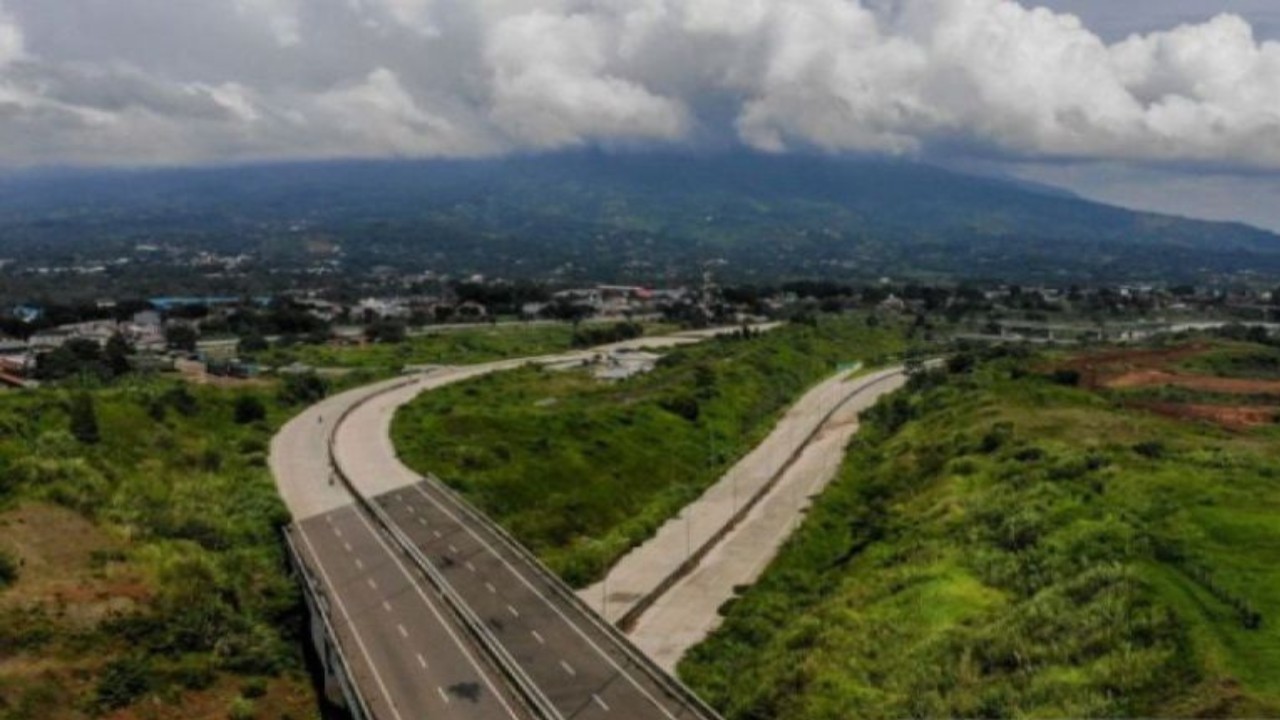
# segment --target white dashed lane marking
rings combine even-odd
[[[486,582],[485,585],[486,589],[492,594],[496,594],[496,587],[492,583]]]
[[[389,613],[392,612],[392,607],[390,603],[384,600],[382,603],[384,610]]]
[[[572,676],[576,676],[576,672],[572,666],[565,661],[561,660],[560,663],[561,666],[568,675]]]
[[[422,654],[419,653],[415,655],[418,662],[423,669],[428,669],[429,665]]]
[[[376,581],[372,578],[367,579],[367,583],[371,589],[376,591],[378,588]]]
[[[448,695],[445,690],[441,687],[437,687],[437,690],[440,696],[443,700],[446,705],[450,704],[450,699]]]
[[[519,612],[513,606],[509,605],[507,607],[508,612],[514,616],[514,617],[519,618],[520,616]]]
[[[358,570],[363,570],[365,566],[362,560],[357,557],[354,562]]]
[[[610,706],[603,701],[598,695],[594,694],[592,696],[594,702],[606,712],[610,711]]]
[[[530,632],[535,640],[540,644],[545,644],[545,641],[541,635],[535,630]]]
[[[402,637],[406,639],[410,636],[409,635],[406,629],[402,624],[397,624],[397,628]]]

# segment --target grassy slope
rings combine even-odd
[[[957,377],[884,405],[853,444],[844,470],[758,585],[728,606],[727,623],[683,662],[680,673],[730,718],[829,719],[916,716],[999,716],[1278,715],[1280,707],[1280,436],[1270,428],[1247,436],[1118,409],[1101,397],[1018,373],[1021,361],[1005,360],[984,365],[973,378]],[[1261,613],[1261,628],[1246,629],[1246,612]]]
[[[409,466],[438,474],[513,532],[572,584],[587,584],[717,478],[768,432],[779,411],[809,386],[834,371],[837,362],[872,358],[903,349],[902,333],[896,329],[869,329],[861,318],[824,318],[818,329],[794,325],[749,341],[719,340],[671,353],[655,372],[615,384],[600,383],[582,372],[552,372],[530,369],[488,377],[424,395],[397,415],[393,430],[396,446]]]
[[[377,344],[358,347],[336,347],[313,345],[300,345],[288,348],[276,348],[257,356],[259,361],[276,367],[298,362],[317,367],[362,369],[387,372],[397,372],[406,365],[431,364],[470,364],[510,357],[532,356],[567,350],[572,345],[573,329],[568,325],[505,327],[451,331],[432,335],[413,337],[400,344]]]
[[[301,673],[299,596],[285,569],[277,528],[289,519],[266,468],[266,449],[272,432],[291,409],[278,407],[264,389],[255,390],[270,410],[267,420],[243,426],[233,423],[234,392],[192,388],[193,408],[166,394],[179,385],[159,380],[138,380],[93,392],[103,441],[96,445],[81,444],[67,432],[70,391],[55,389],[0,395],[0,468],[7,480],[0,502],[9,514],[58,504],[91,521],[109,541],[91,555],[92,572],[53,568],[92,588],[101,581],[127,579],[133,591],[92,623],[71,622],[65,601],[19,583],[8,593],[0,591],[0,636],[24,641],[0,643],[0,718],[76,717],[128,703],[143,696],[162,698],[156,717],[183,717],[185,701],[234,677],[283,678],[284,690],[303,709],[316,707],[308,679]],[[34,679],[16,671],[32,664],[51,668]],[[221,702],[230,703],[238,691],[232,679]]]
[[[71,389],[0,393],[0,552],[42,554],[10,589],[0,586],[0,718],[75,718],[149,697],[157,703],[148,710],[157,718],[225,715],[246,684],[253,696],[267,677],[268,696],[254,700],[260,715],[306,717],[317,705],[309,680],[301,674],[299,597],[285,570],[277,527],[289,520],[265,465],[271,434],[299,408],[279,405],[271,385],[236,390],[191,387],[195,410],[185,415],[169,394],[176,382],[137,378],[89,391],[95,401],[103,441],[95,446],[79,443],[67,432]],[[344,348],[304,346],[272,352],[270,360],[356,369],[337,386],[359,385],[413,363],[467,363],[565,350],[572,346],[573,332],[567,325],[466,330],[413,339],[402,344]],[[243,426],[233,422],[234,402],[240,394],[257,394],[269,410],[266,420]],[[57,551],[60,533],[81,526],[83,538]],[[42,518],[40,531],[21,530],[33,518]]]

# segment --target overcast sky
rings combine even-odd
[[[1091,197],[1203,216],[1238,218],[1280,229],[1280,4],[1272,0],[1044,0],[1045,8],[1006,0],[184,0],[0,0],[0,166],[197,164],[326,157],[465,157],[598,146],[626,149],[743,146],[766,152],[882,153],[956,165],[981,165],[1071,187]]]

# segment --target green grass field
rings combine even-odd
[[[384,374],[395,374],[407,365],[450,364],[472,364],[512,357],[534,356],[570,350],[573,345],[574,329],[567,325],[505,325],[497,327],[442,331],[436,334],[411,337],[399,344],[368,344],[359,346],[301,345],[274,348],[254,356],[254,361],[273,366],[283,366],[298,362],[317,368],[359,369]],[[649,326],[651,334],[670,328],[661,326]]]
[[[1280,432],[1270,427],[1241,434],[1124,409],[1106,396],[1059,385],[1028,371],[1038,360],[989,359],[972,374],[922,377],[905,393],[880,403],[854,442],[839,479],[827,491],[759,583],[726,607],[727,623],[681,663],[682,676],[731,719],[842,720],[852,717],[963,717],[1278,716],[1280,708]]]
[[[392,432],[401,457],[416,470],[437,474],[514,533],[572,585],[586,585],[701,492],[769,432],[779,413],[807,388],[835,371],[838,363],[877,359],[906,347],[902,328],[870,328],[861,317],[824,318],[818,328],[794,325],[748,340],[717,340],[671,352],[653,373],[616,383],[600,382],[581,371],[555,372],[532,368],[483,378],[425,394],[397,415]]]

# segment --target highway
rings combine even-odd
[[[403,720],[422,718],[532,718],[507,690],[503,679],[472,646],[462,629],[448,617],[449,609],[422,583],[419,575],[388,542],[363,512],[354,505],[306,520],[290,529],[308,562],[329,592],[336,627],[360,687],[375,717]]]
[[[294,518],[289,536],[321,591],[345,658],[371,714],[380,720],[430,718],[493,720],[508,718],[715,718],[715,714],[642,655],[504,533],[434,480],[417,476],[397,460],[387,432],[395,409],[420,393],[436,387],[530,363],[559,363],[588,358],[604,349],[438,370],[418,376],[391,380],[329,398],[290,421],[272,441],[271,466],[282,495]],[[659,347],[698,342],[722,330],[627,342],[608,348]]]

